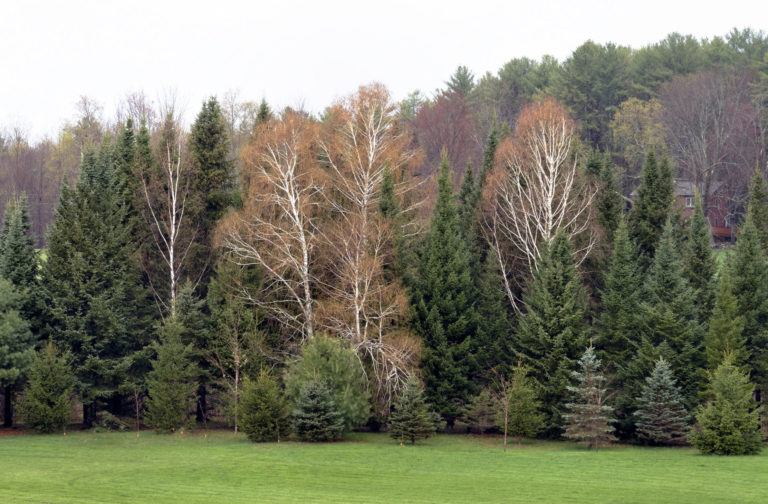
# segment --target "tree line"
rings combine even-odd
[[[393,102],[383,85],[370,85],[328,107],[319,118],[290,108],[276,114],[263,102],[255,110],[246,135],[236,134],[217,99],[206,101],[189,131],[184,131],[173,104],[120,121],[114,132],[98,130],[83,147],[75,181],[65,176],[43,251],[35,248],[28,199],[20,194],[6,206],[0,248],[2,285],[4,419],[11,424],[13,398],[29,377],[27,399],[35,389],[78,394],[86,427],[132,415],[164,430],[181,428],[189,412],[204,423],[215,405],[235,422],[255,423],[248,415],[269,396],[269,429],[287,428],[289,402],[296,433],[324,416],[335,434],[366,423],[375,428],[400,411],[399,399],[419,403],[416,381],[423,383],[425,400],[448,427],[468,422],[477,426],[484,403],[497,411],[502,403],[503,427],[523,434],[601,440],[596,432],[659,443],[682,442],[700,403],[696,435],[707,438],[706,408],[723,407],[725,395],[745,412],[746,437],[756,437],[756,410],[766,399],[766,365],[768,199],[761,160],[744,147],[739,162],[703,161],[713,180],[747,185],[749,197],[733,204],[746,214],[734,250],[715,259],[705,201],[711,187],[703,175],[689,178],[699,190],[693,215],[683,220],[674,197],[674,174],[690,174],[665,133],[634,146],[644,152],[636,191],[627,195],[625,161],[582,116],[572,114],[574,104],[545,87],[518,107],[508,123],[498,113],[489,126],[477,167],[460,163],[464,175],[455,176],[450,141],[435,160],[420,135],[420,116],[461,91],[467,99],[477,87],[466,69],[459,69],[433,103]],[[730,34],[723,54],[739,54],[740,43],[761,46],[764,36],[749,31]],[[679,36],[629,55],[667,51]],[[595,106],[616,120],[622,109],[603,103]],[[667,406],[660,411],[652,387],[662,387]],[[705,55],[715,44],[684,41]],[[562,74],[584,59],[573,57],[556,70]],[[720,139],[709,134],[703,150],[709,153]],[[430,162],[438,172],[431,177],[423,170]],[[738,394],[722,391],[727,381]],[[51,373],[52,365],[71,371]]]

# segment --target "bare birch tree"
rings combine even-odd
[[[548,99],[528,106],[520,114],[513,138],[503,142],[497,155],[497,163],[486,187],[485,201],[484,234],[497,255],[500,269],[505,279],[505,290],[513,306],[518,307],[512,271],[515,262],[522,265],[529,273],[537,269],[543,244],[549,245],[559,230],[564,230],[575,245],[575,260],[580,264],[593,249],[596,239],[591,224],[593,203],[596,193],[580,176],[572,145],[574,137],[574,126],[563,107],[554,100]]]
[[[287,113],[283,118],[259,125],[254,142],[245,149],[243,155],[246,184],[246,200],[243,209],[225,218],[222,227],[222,243],[231,260],[241,265],[257,265],[263,270],[264,280],[257,292],[247,288],[243,293],[247,298],[304,340],[312,338],[315,333],[315,291],[317,287],[313,264],[319,239],[317,220],[323,187],[323,175],[317,164],[317,129],[309,120],[299,114]]]
[[[403,286],[397,278],[386,278],[385,266],[394,260],[395,245],[392,224],[384,218],[379,210],[381,187],[387,170],[400,174],[395,191],[402,198],[413,186],[409,178],[402,175],[415,155],[408,147],[411,138],[399,128],[396,106],[391,102],[388,91],[380,83],[360,88],[357,93],[340,102],[332,109],[327,131],[319,146],[331,172],[332,190],[326,193],[328,203],[336,217],[329,222],[323,237],[329,254],[327,265],[331,277],[323,284],[328,297],[323,304],[321,315],[323,325],[335,334],[350,341],[360,357],[370,365],[380,405],[387,410],[394,393],[409,379],[416,365],[419,345],[402,330],[397,329],[406,321],[408,306]]]

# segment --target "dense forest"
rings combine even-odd
[[[676,34],[639,49],[587,41],[565,60],[516,58],[480,78],[461,65],[431,97],[416,91],[397,103],[382,84],[368,84],[317,114],[240,99],[237,92],[206,100],[187,131],[172,100],[155,105],[139,92],[126,97],[113,118],[105,119],[98,104],[83,96],[77,121],[63,126],[57,138],[31,143],[19,128],[0,136],[0,201],[5,207],[0,245],[0,384],[3,388],[5,427],[18,419],[41,430],[56,428],[55,414],[67,416],[76,395],[85,427],[124,424],[126,417],[165,430],[226,417],[258,441],[292,430],[305,439],[332,439],[355,427],[388,428],[411,442],[433,431],[437,415],[447,428],[501,429],[515,436],[571,437],[597,444],[615,438],[670,445],[690,440],[704,451],[750,453],[760,444],[758,406],[768,401],[768,135],[768,35],[745,28],[710,40]],[[714,426],[726,422],[739,432],[724,449]],[[732,230],[713,238],[715,227]]]

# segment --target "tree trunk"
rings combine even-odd
[[[90,404],[83,404],[83,428],[88,429],[92,428],[95,420],[96,406],[94,402]]]
[[[198,398],[196,412],[196,421],[199,423],[204,423],[207,418],[207,393],[205,384],[200,384],[198,388]]]
[[[13,389],[11,385],[7,385],[5,388],[4,397],[4,418],[3,427],[9,428],[13,426]]]

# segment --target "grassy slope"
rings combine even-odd
[[[615,447],[596,453],[565,443],[536,443],[502,453],[498,439],[482,439],[460,436],[440,436],[421,445],[400,447],[383,435],[355,435],[347,442],[316,445],[294,443],[256,444],[220,431],[204,439],[199,431],[193,435],[167,437],[144,432],[138,440],[133,433],[71,434],[64,436],[21,436],[0,438],[0,502],[345,502],[591,502],[642,503],[767,502],[768,494],[764,476],[768,473],[768,453],[755,457],[705,457],[689,449],[654,449]]]

